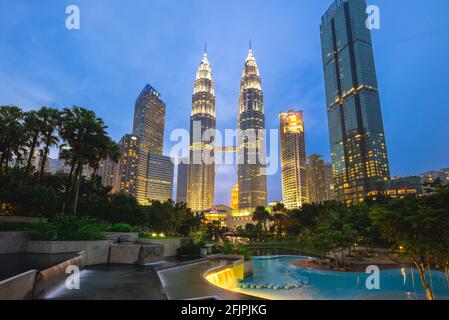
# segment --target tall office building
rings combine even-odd
[[[280,113],[280,128],[282,183],[282,196],[284,205],[288,209],[293,209],[301,207],[304,203],[308,203],[309,199],[307,183],[307,165],[305,145],[304,126],[303,115],[302,111],[289,111]]]
[[[231,200],[230,205],[229,207],[233,210],[238,210],[239,208],[239,188],[237,183],[233,188],[231,194]]]
[[[118,187],[118,191],[127,194],[132,195],[136,195],[137,173],[139,154],[139,139],[136,135],[128,135],[123,136],[119,143],[121,152],[121,156],[118,171],[117,183]]]
[[[238,163],[239,209],[248,210],[267,205],[267,191],[265,165],[266,161],[265,146],[265,128],[264,99],[259,70],[250,45],[249,52],[244,65],[242,75],[240,86],[238,122],[238,127],[240,131],[240,135],[238,143]]]
[[[194,91],[192,99],[192,109],[190,125],[190,163],[188,183],[188,206],[194,211],[202,211],[210,209],[214,203],[215,181],[215,160],[214,147],[215,141],[213,136],[204,137],[205,130],[216,130],[216,124],[215,98],[214,87],[214,83],[212,75],[212,70],[208,60],[206,51],[197,72],[194,84]],[[202,156],[208,155],[207,159]]]
[[[188,178],[189,172],[189,160],[188,158],[186,159],[180,159],[180,162],[178,163],[177,182],[177,193],[176,202],[179,203],[187,203]]]
[[[119,173],[120,161],[115,162],[108,157],[108,158],[101,160],[99,166],[98,170],[97,175],[101,177],[101,184],[106,187],[112,187],[111,193],[115,193],[119,192],[119,184],[118,186]]]
[[[307,165],[307,181],[308,185],[309,199],[310,203],[324,203],[327,199],[325,163],[321,156],[313,154],[309,156],[309,161]]]
[[[331,163],[325,163],[325,173],[326,193],[326,201],[332,201],[336,200],[336,198],[334,182],[333,172]]]
[[[383,191],[390,174],[378,88],[370,31],[366,25],[367,16],[366,11],[366,4],[364,0],[336,0],[323,16],[320,27],[329,128],[333,171],[337,196],[337,200],[349,203],[362,201],[365,196]]]
[[[173,187],[174,165],[173,160],[169,157],[150,153],[148,157],[148,194],[147,198],[149,202],[156,200],[163,202],[173,199]]]
[[[133,134],[139,138],[139,151],[135,190],[135,195],[140,204],[146,205],[149,204],[149,191],[148,176],[149,154],[162,155],[163,151],[164,129],[164,125],[166,105],[161,99],[160,93],[151,86],[147,84],[138,97],[135,104],[135,108]]]

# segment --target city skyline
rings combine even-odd
[[[85,3],[80,6],[82,14],[82,26],[79,33],[71,33],[62,28],[65,15],[61,14],[61,31],[56,27],[51,27],[62,39],[61,48],[41,48],[36,43],[35,60],[28,74],[19,69],[11,73],[8,64],[29,67],[29,63],[20,64],[27,56],[28,49],[12,57],[12,51],[27,46],[22,42],[30,36],[27,30],[43,17],[33,17],[33,4],[21,9],[20,2],[7,9],[13,14],[21,10],[25,13],[1,32],[4,51],[0,52],[3,70],[11,75],[11,81],[3,87],[0,96],[2,104],[19,104],[26,109],[44,104],[58,107],[75,104],[92,108],[106,121],[115,140],[127,133],[131,132],[133,101],[145,83],[150,83],[160,90],[167,104],[167,123],[165,141],[173,128],[187,128],[191,94],[191,82],[204,41],[208,41],[208,49],[217,80],[217,128],[234,128],[237,109],[238,81],[242,57],[247,49],[247,39],[251,36],[263,77],[267,109],[267,128],[277,128],[277,112],[294,108],[304,109],[307,149],[312,153],[324,154],[327,161],[330,155],[324,97],[324,85],[319,50],[319,18],[332,1],[322,1],[315,5],[287,3],[284,10],[277,9],[276,22],[285,18],[287,27],[296,26],[303,30],[289,34],[289,39],[270,37],[265,40],[260,35],[268,29],[257,22],[254,26],[245,24],[241,35],[227,33],[218,40],[211,40],[216,29],[206,33],[199,32],[194,39],[179,40],[175,32],[168,30],[169,40],[161,39],[158,49],[151,47],[142,51],[152,54],[144,59],[144,53],[129,56],[142,58],[139,63],[118,62],[118,71],[102,68],[121,58],[119,54],[108,51],[127,41],[112,33],[105,33],[113,40],[111,44],[102,42],[94,45],[91,41],[101,36],[103,28],[89,36],[85,33],[92,33],[91,8],[98,6]],[[426,12],[433,12],[432,17],[438,16],[447,6],[447,2],[438,2],[434,8],[420,8],[432,37],[426,38],[426,45],[439,44],[442,50],[431,50],[437,56],[423,66],[416,66],[421,73],[421,80],[407,76],[412,56],[426,53],[425,44],[416,49],[413,43],[423,35],[416,34],[417,27],[413,25],[394,29],[395,25],[417,16],[418,10],[413,7],[402,12],[393,4],[379,0],[382,16],[382,30],[373,31],[375,56],[391,166],[393,175],[411,175],[437,168],[447,167],[448,151],[431,141],[430,136],[440,141],[448,138],[446,110],[447,98],[440,93],[424,99],[417,92],[429,91],[432,86],[422,79],[433,77],[436,83],[443,83],[442,66],[432,60],[446,62],[443,58],[448,52],[448,46],[439,41],[448,31],[441,31],[445,20],[427,19]],[[231,189],[237,180],[234,168],[219,168],[216,180],[225,182],[216,193],[217,203],[229,203]],[[281,199],[279,174],[268,178],[268,201]],[[101,44],[107,48],[104,62],[93,60],[86,64],[87,53]],[[87,76],[85,82],[79,80],[78,71],[64,68],[66,62],[79,67],[94,65],[93,72]],[[9,44],[8,29],[25,25],[24,32],[19,32],[17,45]],[[23,78],[31,93],[17,94],[17,79]],[[73,45],[81,46],[79,59],[65,51],[63,55],[60,50],[69,48]],[[39,66],[50,67],[46,73],[48,80],[44,83],[38,81]],[[42,25],[42,34],[37,28],[37,39],[48,37],[50,24]],[[311,17],[303,17],[300,10],[295,10],[295,15],[286,13],[290,7],[299,7],[309,12]],[[173,59],[173,44],[184,46],[183,52]],[[283,27],[271,25],[270,35],[281,33]],[[266,15],[272,4],[260,4],[262,15]],[[126,78],[133,77],[129,83],[118,79],[116,72],[122,73]],[[91,85],[99,75],[104,75],[104,83]],[[113,2],[106,15],[113,15],[117,8]],[[212,11],[215,18],[220,17],[218,3]],[[46,14],[58,17],[57,6]],[[234,181],[223,181],[230,173],[234,174]],[[61,53],[53,63],[47,60],[57,53]],[[405,84],[398,80],[402,75],[409,80]],[[63,74],[65,82],[56,86]],[[175,65],[167,70],[168,63]],[[137,2],[136,7],[145,6]],[[165,151],[171,146],[166,143]],[[293,19],[304,20],[297,23]],[[287,96],[282,86],[288,90]],[[431,126],[434,130],[425,130]],[[212,17],[201,17],[207,20]]]

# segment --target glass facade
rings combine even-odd
[[[148,179],[148,196],[147,198],[149,202],[154,201],[159,201],[164,202],[173,199],[173,187],[174,165],[173,161],[170,157],[149,153],[148,160],[148,171],[147,175]]]
[[[119,167],[118,180],[118,188],[120,192],[131,195],[135,195],[136,191],[137,170],[139,155],[139,140],[137,136],[133,135],[125,135],[119,142],[121,151],[121,155]]]
[[[324,203],[327,199],[327,191],[326,178],[325,163],[320,155],[309,155],[309,162],[307,166],[307,175],[309,195],[309,199],[310,203]]]
[[[337,200],[349,203],[361,201],[365,196],[384,191],[385,183],[390,177],[390,173],[378,89],[370,31],[366,26],[366,4],[364,0],[339,0],[334,2],[322,18],[320,26],[328,118],[330,135],[331,153]]]
[[[146,205],[150,204],[148,200],[150,195],[148,176],[149,154],[162,155],[163,151],[164,133],[164,126],[166,106],[162,100],[159,92],[150,85],[146,85],[136,100],[134,120],[133,134],[139,138],[139,155],[136,178],[135,195],[140,204]]]
[[[189,162],[188,164],[189,159],[181,159],[179,165],[178,163],[177,184],[177,191],[176,202],[179,203],[187,203],[188,178],[189,172]]]
[[[302,207],[302,205],[309,202],[309,195],[307,181],[307,167],[303,113],[302,111],[289,111],[280,113],[280,133],[281,155],[282,183],[282,193],[283,203],[287,209],[294,209]]]
[[[214,84],[212,76],[212,70],[205,52],[197,73],[194,85],[194,91],[192,99],[192,111],[190,125],[190,164],[188,180],[188,199],[187,204],[194,212],[208,210],[214,205],[215,179],[215,146],[214,133],[208,137],[203,133],[216,129],[215,103]],[[207,162],[203,156],[208,155]]]
[[[267,192],[265,168],[266,159],[265,148],[265,128],[264,99],[259,71],[255,58],[251,49],[250,49],[243,69],[240,87],[238,125],[241,135],[238,142],[238,163],[239,209],[253,209],[259,206],[267,206]]]

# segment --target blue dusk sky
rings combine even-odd
[[[171,130],[178,128],[188,129],[194,77],[202,56],[205,41],[216,85],[217,126],[220,130],[237,127],[237,105],[242,67],[247,54],[249,37],[260,69],[263,83],[267,128],[279,128],[278,112],[292,109],[304,110],[307,154],[318,153],[330,160],[330,153],[321,56],[319,26],[321,16],[331,4],[331,0],[135,0],[131,1],[107,0],[26,0],[0,0],[0,105],[17,105],[26,110],[45,105],[58,108],[75,105],[91,108],[108,124],[110,134],[115,140],[132,131],[134,100],[147,82],[160,91],[167,106],[165,133],[165,153],[174,144],[169,141]],[[413,175],[425,171],[449,166],[449,0],[371,0],[368,4],[379,5],[381,12],[381,29],[373,31],[373,43],[392,175]],[[229,204],[231,190],[237,179],[234,166],[219,166],[216,178],[216,203]],[[65,27],[66,7],[72,4],[78,5],[81,13],[81,29],[69,31]],[[269,201],[281,199],[281,178],[279,173],[268,178]]]

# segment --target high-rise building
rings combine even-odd
[[[177,182],[177,193],[176,202],[179,203],[187,203],[188,178],[189,172],[189,159],[187,158],[185,159],[180,159],[180,162],[178,163]]]
[[[259,70],[250,45],[249,52],[244,65],[242,75],[240,86],[239,104],[238,125],[240,133],[238,144],[238,174],[239,196],[239,209],[246,210],[250,210],[259,206],[267,206],[266,160],[265,147],[265,129],[264,98]]]
[[[325,163],[321,156],[313,154],[309,156],[309,161],[307,165],[307,180],[309,196],[309,203],[324,203],[327,199],[326,173],[325,168]]]
[[[398,197],[402,198],[408,195],[423,195],[423,188],[421,182],[421,177],[417,176],[410,176],[408,177],[395,177],[387,182],[385,195],[395,198]]]
[[[135,104],[135,108],[133,134],[139,138],[139,151],[135,190],[135,195],[140,204],[147,205],[149,197],[148,169],[149,161],[149,154],[162,155],[163,151],[164,133],[164,126],[166,106],[162,100],[159,92],[150,85],[148,83],[138,97]]]
[[[117,183],[119,191],[126,194],[131,195],[136,195],[137,171],[139,155],[139,139],[137,136],[128,134],[121,139],[119,143],[121,152],[121,156],[119,165]]]
[[[442,184],[449,184],[449,168],[445,168],[447,169],[436,170],[430,171],[420,174],[421,179],[423,184],[427,184],[435,182],[438,178],[440,180]]]
[[[147,198],[149,202],[157,200],[163,202],[173,199],[173,187],[174,165],[172,158],[165,156],[150,153],[148,157],[149,161],[148,166],[148,198]]]
[[[99,166],[98,170],[97,175],[101,177],[101,184],[106,187],[112,187],[111,193],[115,193],[119,192],[119,183],[118,185],[119,173],[120,161],[115,162],[108,157],[108,158],[101,160]]]
[[[333,172],[331,163],[325,163],[325,168],[324,166],[325,172],[326,194],[326,201],[332,201],[336,200],[336,196],[335,192],[334,181]]]
[[[239,208],[239,188],[237,183],[232,190],[231,197],[230,208],[233,210],[238,210]]]
[[[364,0],[336,0],[323,16],[320,27],[328,119],[330,135],[331,153],[337,200],[349,203],[362,201],[365,196],[383,191],[390,174],[378,88],[370,31],[366,25],[367,16],[366,11],[366,4]]]
[[[203,135],[207,130],[209,133],[216,128],[216,118],[215,103],[214,82],[212,76],[212,70],[208,60],[207,53],[205,52],[196,75],[192,100],[192,109],[190,125],[190,164],[188,182],[188,199],[187,204],[194,212],[208,210],[214,205],[215,179],[215,153],[214,146],[215,142],[214,135],[216,133]]]
[[[305,143],[304,126],[303,115],[302,111],[290,111],[280,113],[280,135],[281,153],[282,185],[282,193],[283,203],[287,209],[293,209],[298,208],[309,201],[307,182],[307,165]]]

